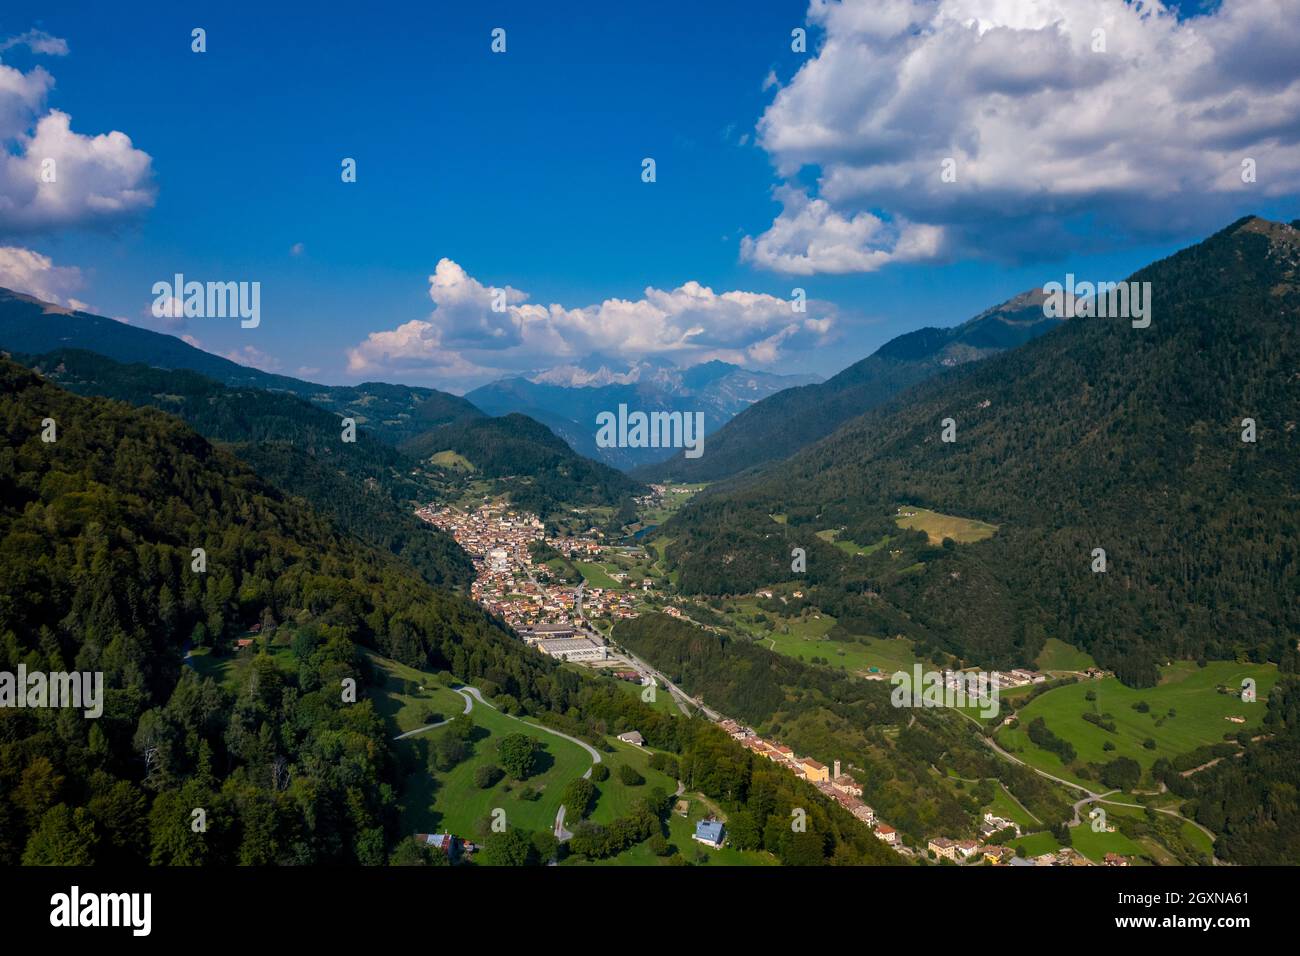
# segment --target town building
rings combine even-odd
[[[539,640],[535,646],[544,654],[563,661],[595,661],[607,659],[608,651],[606,646],[586,637]]]

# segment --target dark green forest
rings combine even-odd
[[[471,560],[449,536],[414,516],[414,505],[428,501],[433,494],[430,478],[414,462],[361,427],[355,430],[355,442],[342,441],[342,418],[292,395],[247,387],[228,387],[192,371],[156,369],[142,364],[124,365],[90,352],[67,349],[35,357],[15,357],[50,380],[78,394],[103,396],[139,406],[152,406],[179,417],[211,441],[223,444],[284,494],[297,496],[367,543],[400,556],[432,584],[467,587],[474,575]]]
[[[1030,772],[995,758],[951,712],[896,708],[891,704],[889,683],[866,681],[829,668],[808,664],[764,648],[755,642],[717,635],[660,613],[620,622],[613,638],[662,670],[670,679],[724,711],[793,747],[799,753],[827,762],[840,758],[864,787],[864,799],[887,821],[917,843],[936,832],[973,834],[981,804],[963,801],[938,782],[937,764],[955,769],[966,778],[1000,778],[1024,804],[1045,821],[1068,819],[1069,808],[1050,784]]]
[[[265,483],[234,457],[162,412],[71,395],[4,359],[0,364],[0,563],[0,669],[103,671],[106,697],[103,718],[91,721],[68,709],[0,709],[0,862],[380,863],[395,839],[394,771],[381,721],[368,702],[343,703],[342,680],[367,680],[359,646],[369,646],[413,666],[449,670],[468,680],[483,681],[529,708],[564,710],[581,679],[534,655],[468,600],[430,586],[402,561],[343,534],[317,513]],[[183,664],[186,644],[225,652],[234,637],[256,624],[291,645],[297,672],[281,673],[268,657],[257,660],[233,695]],[[193,808],[206,809],[210,828],[202,838],[189,829]],[[206,549],[206,571],[193,571],[194,548]],[[41,441],[44,420],[54,419],[57,441]]]
[[[708,453],[692,460],[679,453],[667,461],[635,469],[634,476],[646,480],[711,481],[730,476],[765,463],[784,459],[834,431],[838,426],[953,365],[978,360],[1019,345],[1057,326],[1060,320],[1043,316],[1039,295],[1024,293],[953,328],[924,328],[898,336],[873,353],[820,384],[785,389],[754,403],[708,437]]]
[[[1135,330],[1126,319],[1076,318],[1020,348],[943,373],[855,420],[801,453],[750,477],[715,487],[660,529],[684,590],[705,594],[744,593],[772,582],[802,580],[833,591],[843,613],[884,623],[986,667],[1031,663],[1048,634],[1086,649],[1129,684],[1150,685],[1162,660],[1201,657],[1288,661],[1300,624],[1300,469],[1297,319],[1300,231],[1251,217],[1131,277],[1152,283],[1154,316],[1149,328]],[[900,533],[892,518],[902,503],[999,524],[999,533],[979,543],[938,549],[916,533]],[[868,557],[851,556],[818,542],[814,533],[830,527],[861,545],[896,538]],[[790,572],[790,549],[798,545],[809,552],[806,577]],[[1256,421],[1257,442],[1241,441],[1244,418]],[[1105,549],[1107,572],[1092,572],[1092,551]],[[956,421],[956,442],[939,440],[945,418]]]
[[[451,450],[465,457],[485,478],[512,479],[509,486],[512,503],[522,509],[532,511],[545,518],[570,505],[600,505],[617,507],[632,496],[644,493],[644,487],[617,470],[579,455],[541,423],[517,413],[504,416],[464,421],[429,430],[400,444],[401,451],[415,458],[426,459],[437,452]]]

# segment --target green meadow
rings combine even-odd
[[[817,532],[817,536],[850,555],[869,555],[881,549],[890,542],[891,536],[885,535],[873,544],[867,545],[862,545],[849,539],[840,538],[838,529],[829,529]]]
[[[398,756],[407,770],[398,800],[403,834],[449,830],[466,839],[483,839],[494,809],[504,809],[508,823],[530,831],[551,830],[567,783],[583,775],[592,764],[590,754],[576,744],[475,701],[469,717],[475,726],[471,755],[445,773],[429,770],[429,750],[441,735],[454,733],[455,725],[437,728],[393,743]],[[394,735],[421,726],[426,709],[460,720],[466,698],[442,684],[433,675],[372,654],[372,662],[387,678],[382,686],[368,688],[368,695]],[[496,750],[502,738],[520,732],[537,741],[540,751],[538,772],[523,782],[504,778],[488,789],[479,788],[473,779],[477,767],[499,763]]]
[[[1035,661],[1036,668],[1041,671],[1083,671],[1096,666],[1094,659],[1088,654],[1056,638],[1048,638]]]
[[[1178,662],[1162,668],[1160,682],[1155,688],[1137,689],[1126,687],[1116,679],[1085,680],[1043,693],[1019,712],[1019,726],[998,731],[997,742],[1037,768],[1088,785],[1063,764],[1058,756],[1029,742],[1026,727],[1035,718],[1041,716],[1049,729],[1075,746],[1078,762],[1104,763],[1120,756],[1132,757],[1147,771],[1159,756],[1171,757],[1260,726],[1265,710],[1265,698],[1278,677],[1275,665],[1220,662],[1199,669],[1194,662]],[[1244,704],[1239,697],[1241,680],[1248,677],[1256,680],[1258,703]],[[1115,734],[1082,719],[1082,713],[1096,713],[1115,724]],[[1219,684],[1234,689],[1234,694],[1219,693]],[[1245,717],[1245,724],[1226,719],[1233,716]],[[1134,708],[1141,703],[1146,705],[1146,713]],[[1095,702],[1086,699],[1090,691],[1096,696]],[[1147,739],[1154,743],[1153,749],[1144,745]],[[1103,749],[1107,742],[1115,749]]]
[[[998,530],[998,526],[976,520],[943,514],[911,505],[905,505],[900,508],[895,520],[900,527],[922,531],[926,533],[931,543],[940,544],[944,538],[951,538],[959,544],[973,543],[990,537]],[[905,516],[902,512],[910,513]]]
[[[605,589],[622,589],[626,586],[611,577],[607,568],[603,565],[590,562],[576,561],[575,563],[589,586]]]
[[[682,798],[688,802],[688,812],[684,817],[672,809],[668,815],[665,835],[672,851],[679,853],[694,866],[769,866],[777,864],[776,857],[764,851],[740,851],[727,844],[720,849],[713,849],[693,841],[695,823],[715,812],[712,803],[699,794],[686,793]],[[595,861],[587,861],[570,858],[565,862],[572,865],[637,866],[669,866],[669,857],[656,857],[650,848],[649,841],[644,841],[611,858]]]
[[[397,742],[395,747],[412,755],[415,769],[407,776],[399,799],[403,833],[432,832],[447,829],[465,838],[483,839],[495,809],[503,809],[508,823],[530,831],[551,831],[566,784],[583,775],[592,764],[590,755],[577,745],[477,703],[471,713],[476,729],[472,755],[446,772],[430,773],[427,764],[428,750],[440,734],[451,733],[453,728],[441,728]],[[498,764],[497,747],[505,736],[520,732],[534,739],[540,747],[540,771],[522,782],[504,778],[488,789],[480,789],[474,779],[475,770],[487,764]],[[538,793],[537,799],[528,799],[530,793]]]
[[[224,656],[215,656],[208,647],[195,648],[191,650],[189,661],[201,678],[210,678],[230,692],[237,692],[254,658],[261,655],[269,656],[281,672],[289,676],[297,675],[298,663],[289,646],[287,633],[283,640],[268,641],[263,638],[254,638],[255,643],[251,646]]]
[[[622,742],[612,736],[605,739],[614,750],[602,754],[602,759],[609,767],[610,777],[603,781],[596,783],[597,799],[587,819],[597,823],[608,824],[627,813],[633,803],[656,787],[671,795],[676,791],[677,780],[662,772],[651,768],[649,763],[654,751]],[[622,783],[619,777],[619,769],[623,766],[630,766],[646,780],[643,784],[629,786]],[[573,822],[566,821],[566,826],[572,830]]]
[[[397,733],[404,733],[426,725],[426,718],[431,711],[435,716],[435,721],[452,718],[463,713],[465,706],[464,697],[439,682],[434,676],[367,651],[373,666],[384,678],[383,686],[369,688],[369,695],[379,714],[387,720]]]

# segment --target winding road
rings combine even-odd
[[[981,733],[980,737],[988,746],[1005,759],[1024,767],[1045,778],[1085,794],[1083,798],[1073,804],[1073,819],[1070,826],[1082,825],[1080,809],[1090,803],[1097,803],[1137,809],[1148,809],[1177,818],[1194,826],[1208,837],[1212,844],[1216,839],[1215,833],[1197,822],[1186,817],[1174,810],[1105,799],[1109,795],[1120,791],[1114,790],[1098,793],[1072,781],[1061,778],[1035,767],[1016,757],[1004,749],[990,737]],[[1224,865],[1211,850],[1212,865]]]
[[[561,738],[578,746],[587,752],[592,759],[592,766],[583,774],[583,778],[590,778],[594,766],[602,762],[601,754],[592,746],[583,740],[534,722],[503,713],[493,704],[484,698],[480,689],[466,685],[454,689],[465,701],[464,714],[469,714],[475,702],[496,711],[506,717],[548,734]],[[559,842],[565,842],[573,835],[564,829],[565,809],[562,803],[557,813],[553,832]],[[451,723],[452,718],[418,728],[399,735],[393,739],[401,740]]]

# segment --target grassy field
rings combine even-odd
[[[508,823],[529,830],[551,830],[565,786],[591,767],[591,756],[578,745],[476,702],[470,716],[476,728],[472,755],[447,772],[432,773],[428,768],[428,750],[440,735],[450,733],[453,727],[438,728],[394,743],[399,756],[412,770],[405,778],[399,800],[403,834],[449,829],[463,838],[482,839],[494,808],[504,809]],[[386,686],[369,688],[368,694],[394,734],[420,727],[424,710],[431,709],[448,718],[462,714],[465,699],[429,674],[374,655],[371,661],[389,678]],[[488,789],[481,789],[474,783],[474,771],[485,764],[498,764],[497,747],[503,736],[520,732],[536,740],[541,747],[540,771],[523,783],[504,779]],[[528,787],[541,793],[537,800],[523,799]]]
[[[433,465],[461,472],[472,472],[476,470],[473,464],[457,452],[450,450],[444,450],[434,454],[427,460]]]
[[[692,865],[715,866],[758,866],[777,865],[776,857],[764,851],[741,851],[727,845],[715,850],[696,843],[692,838],[696,822],[713,812],[701,794],[688,794],[684,797],[688,802],[689,809],[685,817],[672,810],[668,815],[666,836],[674,852],[680,852]],[[656,857],[650,850],[649,841],[644,841],[611,858],[597,861],[584,861],[572,859],[565,862],[576,865],[635,866],[669,866],[667,857]]]
[[[961,544],[972,543],[990,537],[998,530],[998,526],[976,520],[947,515],[914,506],[909,505],[900,507],[896,522],[900,527],[924,531],[932,544],[940,544],[946,536]]]
[[[1089,823],[1085,822],[1079,826],[1070,828],[1071,845],[1086,857],[1094,862],[1102,862],[1106,853],[1111,852],[1130,857],[1146,853],[1146,849],[1119,831],[1113,832],[1094,832]],[[1113,808],[1106,807],[1108,814]]]
[[[679,484],[674,483],[663,497],[659,506],[642,509],[639,513],[639,522],[642,526],[661,524],[677,512],[686,503],[691,500],[698,491],[706,487],[708,483]],[[670,489],[685,489],[681,492]]]
[[[1094,659],[1088,654],[1056,638],[1048,638],[1034,663],[1039,671],[1083,671],[1096,665]]]
[[[983,809],[1005,819],[1008,819],[1020,825],[1023,832],[1043,826],[1042,822],[1037,820],[1014,799],[1005,788],[1005,786],[999,782],[995,791],[994,799]]]
[[[1054,852],[1061,848],[1059,843],[1047,830],[1035,833],[1031,833],[1010,842],[1006,845],[1024,850],[1023,856],[1032,857],[1045,853]]]
[[[890,542],[891,536],[886,535],[872,545],[862,545],[849,539],[840,538],[838,529],[828,529],[817,532],[817,536],[850,555],[869,555],[881,549]]]
[[[212,655],[210,648],[194,648],[191,652],[189,661],[201,678],[210,678],[231,692],[237,692],[254,657],[262,653],[268,654],[284,674],[292,676],[297,674],[298,664],[290,647],[279,643],[273,643],[267,646],[265,641],[260,640],[254,646],[220,657]]]
[[[448,687],[438,683],[433,676],[372,653],[367,652],[374,667],[385,676],[386,682],[382,688],[369,688],[368,693],[377,710],[394,728],[394,736],[425,726],[427,712],[431,711],[438,715],[435,720],[449,719],[464,712],[465,699]]]
[[[1264,700],[1277,678],[1275,666],[1213,661],[1203,669],[1190,662],[1178,662],[1162,669],[1160,684],[1153,688],[1131,689],[1112,677],[1099,681],[1087,680],[1045,692],[1020,711],[1020,726],[999,731],[997,737],[1000,744],[1034,766],[1062,777],[1087,784],[1065,767],[1057,755],[1031,744],[1025,729],[1030,721],[1041,716],[1050,730],[1073,744],[1079,761],[1103,763],[1120,756],[1130,756],[1146,770],[1161,756],[1171,757],[1223,739],[1225,734],[1259,728],[1266,708]],[[1221,684],[1237,689],[1246,676],[1256,679],[1259,702],[1245,705],[1236,694],[1218,694],[1216,687]],[[1095,712],[1114,722],[1117,732],[1113,734],[1081,718],[1084,712]],[[1228,721],[1228,716],[1246,717],[1244,725]],[[1145,702],[1149,712],[1140,712],[1132,705]],[[1148,738],[1156,744],[1152,750],[1143,745]],[[1095,702],[1085,699],[1090,690],[1097,696]],[[1108,741],[1116,748],[1107,752],[1102,746]]]
[[[662,772],[653,769],[648,765],[654,751],[648,748],[641,748],[619,741],[614,737],[607,737],[608,741],[614,750],[601,756],[610,769],[610,778],[596,784],[598,793],[596,803],[588,817],[593,822],[607,824],[627,813],[633,803],[656,787],[671,795],[676,791],[677,780]],[[621,766],[630,766],[646,780],[644,784],[632,786],[624,785],[617,777]],[[566,821],[566,825],[572,830],[572,824]]]
[[[673,701],[671,693],[663,687],[656,687],[654,701],[644,701],[655,709],[667,714],[676,716],[681,715],[681,712]],[[615,682],[623,692],[641,699],[646,687],[639,684],[621,680]]]
[[[673,543],[674,539],[669,537],[657,537],[646,544],[655,556],[653,567],[655,571],[655,577],[660,578],[666,577],[675,588],[678,582],[679,572],[675,569],[670,572],[666,571],[665,553],[669,546]]]
[[[398,742],[395,747],[409,749],[417,759],[416,770],[407,778],[400,797],[402,833],[427,832],[446,829],[469,839],[482,839],[495,808],[504,809],[508,823],[530,831],[550,830],[561,802],[564,787],[591,767],[591,756],[577,745],[476,703],[471,714],[478,731],[471,756],[445,773],[430,774],[425,763],[427,749],[439,734],[451,732],[447,727]],[[524,733],[537,741],[541,749],[541,771],[523,782],[504,779],[485,791],[474,784],[474,770],[483,765],[498,764],[497,747],[501,739],[512,733]],[[528,787],[541,793],[536,801],[523,798]]]
[[[581,561],[576,561],[575,563],[589,586],[605,589],[622,589],[626,586],[612,578],[604,565]]]

